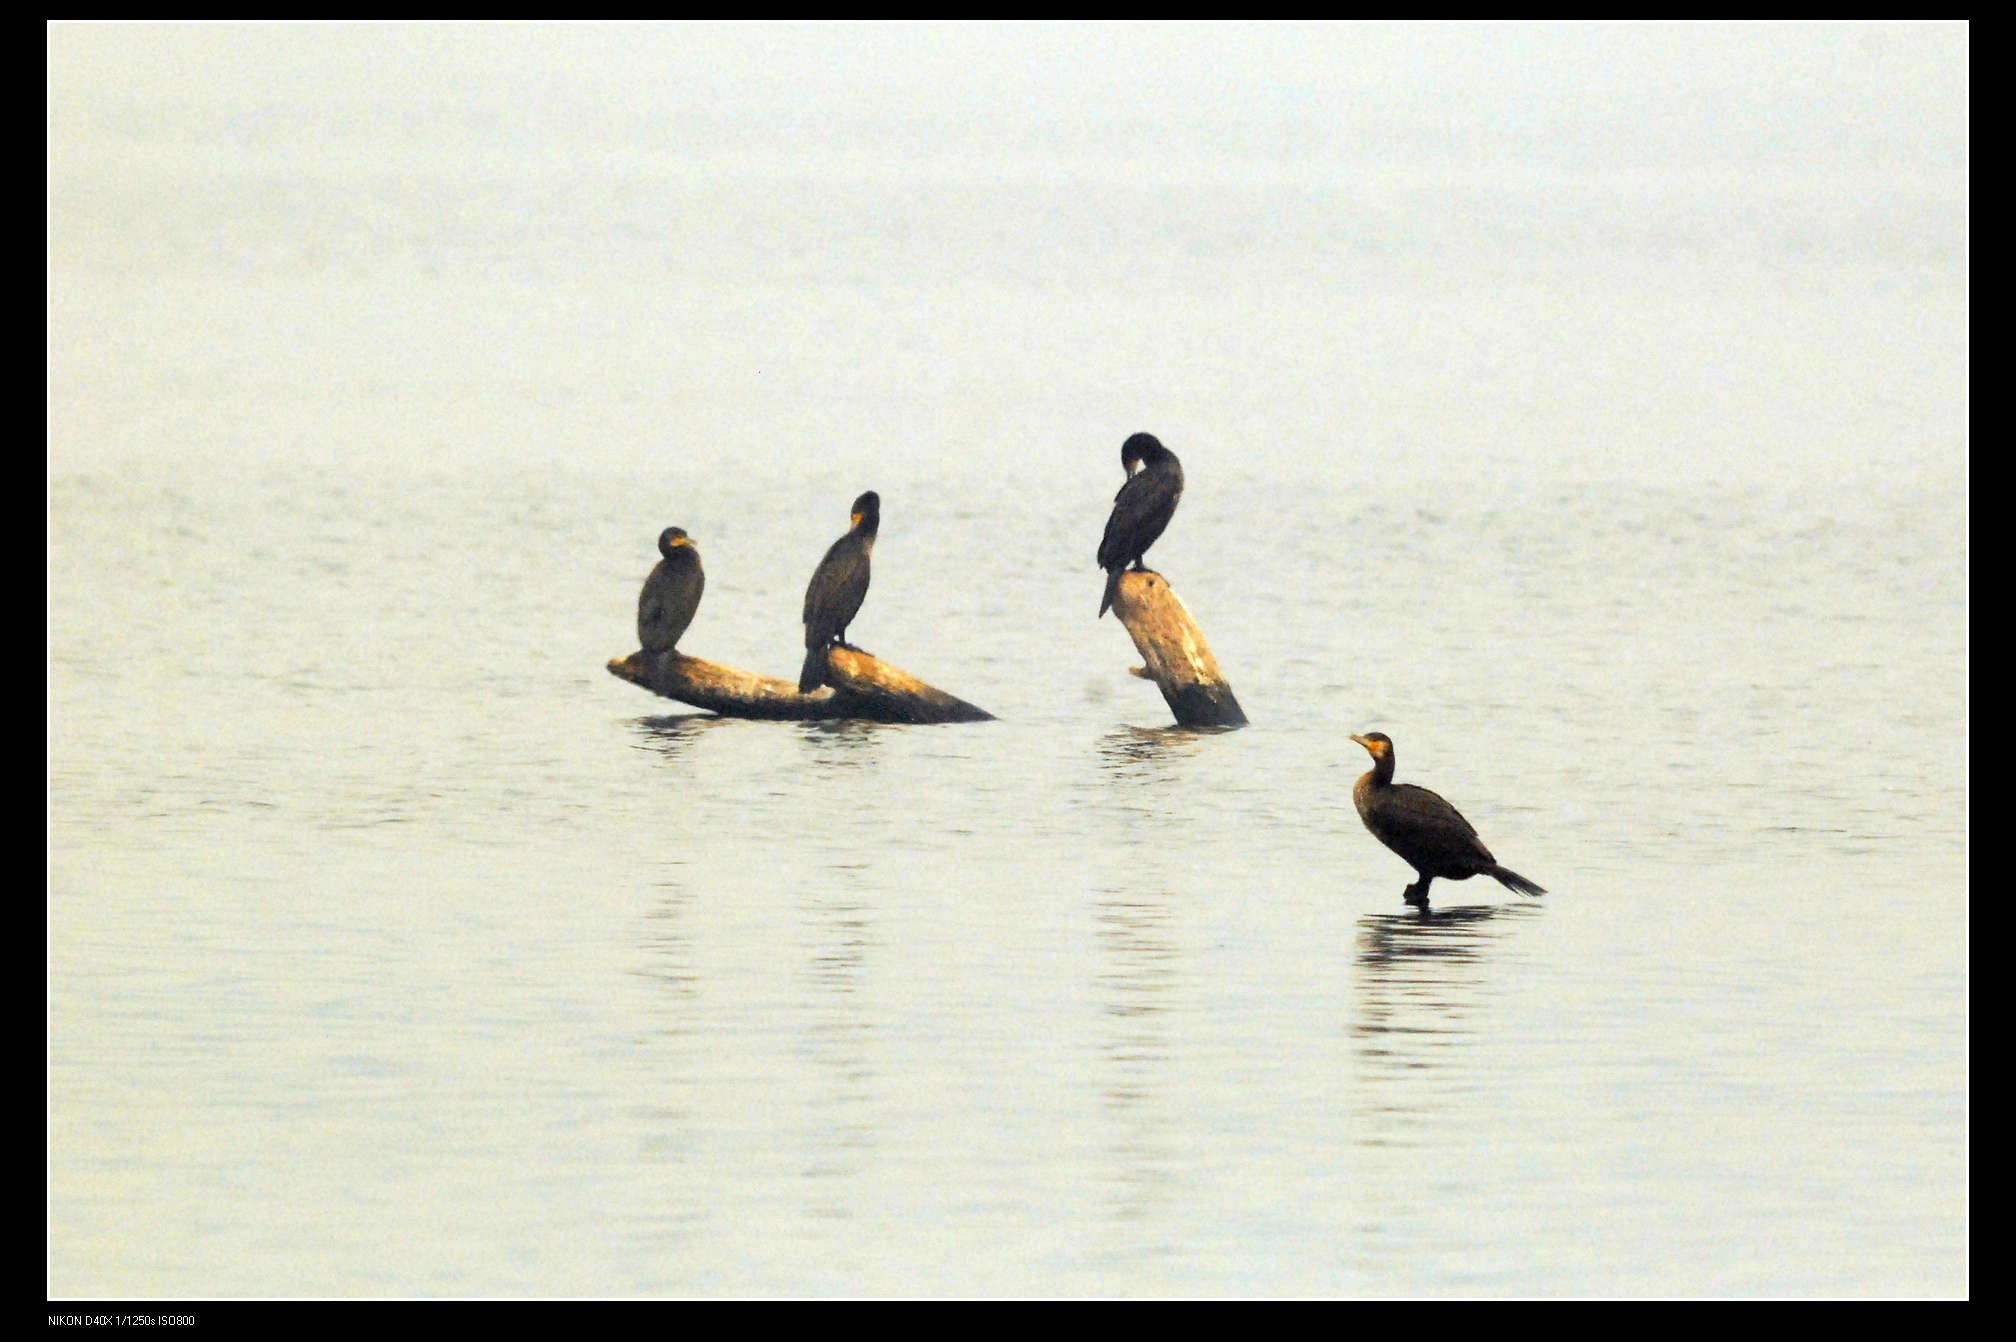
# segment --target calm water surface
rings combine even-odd
[[[641,148],[625,123],[553,124],[452,83],[425,106],[61,94],[52,94],[49,521],[48,1288],[52,1296],[1053,1295],[1956,1295],[1968,1292],[1966,171],[1556,173],[1299,170],[1248,144],[1213,166],[1146,152],[1089,195],[1103,162],[1004,151],[990,169],[934,150],[833,162],[692,138]],[[687,650],[774,675],[796,667],[802,585],[861,488],[885,500],[875,577],[854,641],[999,715],[961,728],[716,721],[611,678],[663,525],[693,533],[709,577]],[[1100,596],[1094,553],[1127,433],[1145,428],[1183,454],[1190,492],[1153,559],[1197,614],[1254,725],[1236,733],[1177,732]],[[1545,898],[1438,881],[1431,915],[1400,903],[1412,872],[1362,830],[1348,796],[1369,728],[1396,739],[1400,777],[1444,792]]]

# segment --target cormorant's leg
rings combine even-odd
[[[1426,908],[1428,904],[1427,890],[1433,877],[1424,875],[1414,884],[1409,886],[1403,894],[1404,902],[1417,907]]]

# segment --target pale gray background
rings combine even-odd
[[[49,1292],[58,1296],[1045,1295],[1964,1295],[1968,1289],[1967,837],[1968,33],[1966,26],[60,26],[49,41]],[[852,638],[1001,716],[987,726],[917,729],[709,722],[610,678],[663,525],[694,533],[710,577],[689,650],[775,675],[796,666],[802,584],[866,487],[885,500],[875,582]],[[1168,732],[1091,562],[1128,433],[1144,428],[1182,454],[1191,486],[1153,560],[1198,614],[1255,725],[1230,736]],[[1368,728],[1397,739],[1400,775],[1448,794],[1545,899],[1444,882],[1427,921],[1399,903],[1411,872],[1363,831],[1348,800]]]

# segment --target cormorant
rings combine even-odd
[[[1121,447],[1121,460],[1128,477],[1117,494],[1098,552],[1098,564],[1107,571],[1107,580],[1099,614],[1102,618],[1114,601],[1121,575],[1130,561],[1135,569],[1144,568],[1142,557],[1169,524],[1183,491],[1184,479],[1180,460],[1152,435],[1144,432],[1131,435]]]
[[[1545,894],[1544,888],[1498,864],[1467,820],[1449,802],[1433,792],[1411,784],[1393,784],[1394,752],[1390,738],[1381,732],[1351,736],[1371,754],[1375,768],[1358,779],[1352,792],[1356,807],[1370,833],[1416,869],[1419,879],[1403,893],[1408,903],[1426,907],[1428,886],[1437,877],[1460,881],[1482,873],[1493,877],[1510,889],[1528,895]]]
[[[806,654],[799,680],[800,692],[809,693],[824,681],[826,655],[830,644],[859,651],[845,641],[845,631],[863,603],[870,581],[870,556],[879,526],[879,494],[871,490],[860,495],[852,505],[850,529],[832,544],[813,575],[806,592],[803,615]]]
[[[638,634],[643,651],[648,654],[671,651],[689,626],[702,596],[705,578],[699,554],[685,531],[677,526],[663,530],[657,543],[662,558],[647,578],[640,593],[637,617]]]

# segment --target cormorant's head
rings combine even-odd
[[[675,526],[665,529],[661,534],[658,541],[658,549],[663,557],[670,559],[677,547],[692,547],[692,543],[684,529]]]
[[[854,501],[851,511],[851,525],[856,528],[866,526],[872,529],[879,524],[879,494],[872,490],[863,493]]]
[[[1154,453],[1162,451],[1162,446],[1152,434],[1141,432],[1132,435],[1124,442],[1121,451],[1123,471],[1130,475]]]
[[[1361,735],[1353,735],[1351,739],[1368,750],[1375,761],[1391,758],[1393,749],[1392,742],[1386,734],[1379,732],[1373,732]]]

